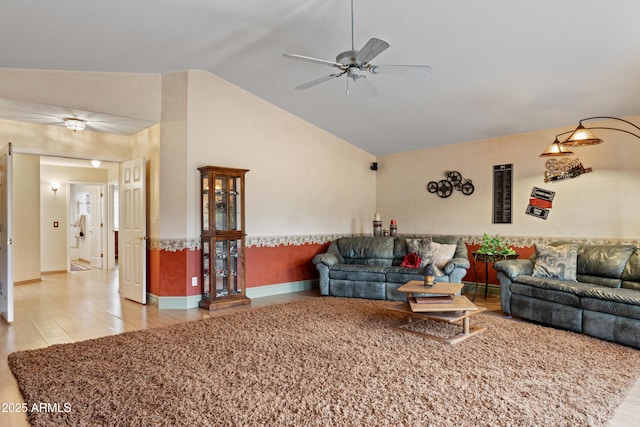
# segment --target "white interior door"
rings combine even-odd
[[[104,256],[103,251],[103,226],[104,222],[103,213],[103,198],[102,191],[100,186],[95,185],[90,187],[89,195],[90,203],[90,211],[88,229],[88,234],[90,249],[90,262],[92,268],[102,269]]]
[[[13,322],[14,318],[13,271],[12,232],[12,162],[11,143],[7,143],[0,151],[0,311],[7,322]]]
[[[119,212],[120,216],[119,223],[119,269],[120,291],[124,297],[146,305],[146,187],[145,158],[140,158],[121,163],[120,177]]]

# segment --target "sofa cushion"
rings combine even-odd
[[[422,280],[425,278],[422,274],[420,269],[403,267],[399,266],[391,266],[393,267],[388,267],[386,275],[386,281],[390,283],[400,283],[404,284],[412,280]]]
[[[516,281],[519,276],[524,275],[533,275],[533,267],[534,265],[532,261],[528,259],[512,259],[510,260],[502,260],[494,262],[494,268],[496,271],[504,273],[511,281]]]
[[[583,309],[601,312],[636,319],[640,319],[640,292],[635,290],[618,288],[619,289],[609,288],[593,288],[586,292],[581,302]]]
[[[533,271],[533,275],[537,277],[544,277],[575,281],[577,278],[577,266],[578,244],[567,244],[556,247],[552,246],[535,244],[535,258]]]
[[[579,282],[590,283],[601,286],[612,288],[619,288],[621,285],[621,279],[617,279],[597,276],[585,275],[578,274],[577,279]]]
[[[538,288],[553,290],[574,294],[581,297],[586,291],[597,286],[593,284],[550,278],[544,278],[526,275],[522,275],[517,278],[515,283],[519,283]]]
[[[635,251],[635,247],[631,245],[581,245],[578,254],[578,275],[599,277],[615,279],[620,279],[622,276],[628,261],[631,256]],[[620,287],[617,281],[615,287]]]
[[[386,295],[385,284],[384,282],[356,281],[352,280],[347,280],[331,279],[329,285],[330,289],[329,294],[333,296],[355,298],[378,299],[385,299]]]
[[[365,281],[384,282],[386,278],[386,272],[388,267],[384,266],[376,265],[350,264],[334,264],[329,273],[329,279],[336,279],[360,281]]]
[[[521,295],[537,299],[574,307],[580,307],[580,297],[575,293],[538,287],[526,285],[518,283],[514,283],[509,287],[513,295]]]
[[[622,275],[622,281],[621,286],[622,288],[633,289],[640,291],[640,251],[636,250],[630,257],[625,267],[624,271]]]
[[[394,237],[377,237],[365,236],[363,237],[343,237],[338,240],[338,250],[344,259],[344,263],[351,264],[378,265],[387,266],[392,265],[394,250]]]

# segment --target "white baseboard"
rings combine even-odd
[[[293,282],[249,288],[245,291],[248,298],[257,298],[303,291],[310,290],[318,287],[318,280],[305,280],[303,281]]]
[[[185,309],[198,308],[198,305],[201,299],[201,295],[187,296],[182,297],[178,296],[171,297],[161,297],[148,293],[147,298],[148,304],[158,306],[159,309]]]
[[[248,298],[257,298],[310,290],[318,287],[318,280],[307,280],[280,284],[261,286],[247,289],[246,294]],[[201,295],[187,296],[182,297],[178,296],[172,297],[160,297],[147,292],[147,298],[148,304],[157,306],[160,309],[185,309],[198,308],[201,299]]]

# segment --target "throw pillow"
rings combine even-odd
[[[434,242],[431,242],[432,256],[432,261],[439,269],[443,269],[447,261],[451,260],[454,256],[457,248],[457,244],[442,244]]]
[[[422,260],[420,256],[415,252],[411,252],[405,256],[401,264],[402,267],[417,268],[419,268]]]
[[[577,281],[577,264],[578,244],[566,244],[559,246],[551,246],[535,244],[535,259],[533,272],[533,276],[538,277],[543,277],[554,278],[573,281]]]
[[[431,239],[428,238],[424,239],[407,239],[407,248],[409,253],[415,252],[421,258],[421,262],[420,267],[423,267],[427,264],[432,262],[432,258]]]

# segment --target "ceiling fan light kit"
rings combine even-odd
[[[337,68],[337,72],[294,87],[298,90],[307,89],[346,74],[348,78],[352,79],[364,95],[371,97],[378,93],[373,86],[367,79],[365,73],[423,77],[432,74],[433,70],[430,66],[422,65],[374,65],[370,62],[391,45],[387,41],[377,38],[371,38],[360,50],[356,50],[354,46],[353,0],[351,0],[351,22],[352,44],[351,49],[338,54],[335,61],[326,60],[302,55],[287,53],[283,55],[285,58],[321,64]]]

